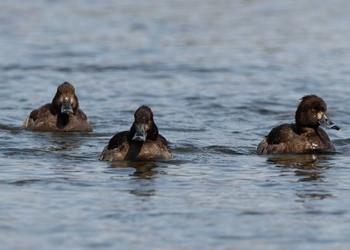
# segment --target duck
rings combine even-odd
[[[259,155],[272,154],[302,154],[325,153],[331,153],[336,152],[336,150],[328,135],[320,126],[324,126],[331,129],[339,130],[341,128],[334,124],[327,113],[327,106],[324,100],[320,97],[316,95],[307,95],[302,97],[295,114],[295,123],[287,124],[282,124],[272,129],[268,135],[260,142],[257,148],[257,152]]]
[[[57,91],[51,103],[48,103],[38,108],[31,111],[30,115],[26,118],[23,125],[24,129],[29,131],[44,132],[92,132],[93,130],[91,125],[87,117],[83,111],[79,107],[79,102],[77,97],[75,93],[75,88],[70,82],[64,82],[58,86]]]
[[[150,107],[142,104],[134,113],[134,121],[130,129],[130,130],[117,133],[109,140],[108,145],[103,150],[100,156],[100,160],[105,161],[121,161],[125,160],[144,161],[148,161],[166,159],[171,159],[173,155],[168,145],[167,141],[159,132],[153,118],[153,113]]]

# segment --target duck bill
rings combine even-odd
[[[319,122],[321,126],[322,125],[328,128],[338,130],[340,129],[340,127],[334,124],[329,117],[325,114],[324,113],[320,120]]]
[[[143,124],[139,124],[141,125],[136,125],[135,127],[136,131],[132,139],[132,140],[137,141],[146,141],[147,133],[145,127],[145,125]]]
[[[73,109],[69,99],[67,98],[65,98],[62,103],[61,106],[61,113],[64,114],[69,114],[73,113]]]

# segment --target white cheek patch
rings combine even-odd
[[[322,116],[323,118],[324,113],[322,112],[318,112],[317,115],[317,119],[320,120],[321,120]]]

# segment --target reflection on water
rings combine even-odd
[[[120,162],[115,162],[111,163],[110,168],[135,168],[135,172],[131,175],[142,179],[152,179],[155,175],[159,173],[159,170],[154,170],[160,166],[155,163],[156,162],[149,162],[128,161],[124,161]]]
[[[271,164],[277,164],[277,167],[295,168],[306,169],[313,169],[318,166],[316,166],[315,162],[316,164],[318,160],[319,159],[317,155],[313,154],[298,154],[294,155],[275,155],[271,157],[268,158],[267,162]]]
[[[61,151],[59,150],[68,151],[72,151],[78,149],[79,149],[87,142],[89,142],[94,135],[89,133],[80,133],[72,132],[74,133],[56,132],[49,132],[51,133],[47,133],[46,138],[49,145],[49,149],[53,151]]]
[[[322,170],[327,169],[331,166],[329,166],[329,161],[333,159],[331,156],[327,155],[305,154],[299,154],[301,155],[295,154],[297,155],[279,155],[267,158],[267,163],[272,164],[276,164],[276,167],[285,168],[292,168],[297,169],[302,172],[313,171],[318,171]]]
[[[303,202],[306,200],[312,199],[316,199],[323,200],[323,199],[333,197],[333,195],[325,190],[307,190],[303,193],[304,192],[297,192],[296,194],[301,200]]]
[[[285,174],[284,170],[289,169],[294,171],[295,176],[299,178],[297,182],[309,182],[315,185],[315,188],[309,188],[307,185],[305,188],[297,189],[296,187],[297,192],[296,194],[299,198],[306,199],[324,199],[328,197],[332,197],[331,193],[325,189],[322,188],[322,183],[326,183],[325,176],[324,172],[330,168],[329,161],[333,158],[329,155],[303,154],[298,155],[287,155],[275,156],[268,158],[267,162],[270,164],[276,164],[276,167],[282,168],[283,173]]]
[[[129,193],[139,197],[147,197],[154,196],[156,192],[156,189],[154,185],[154,178],[160,171],[154,170],[160,166],[154,162],[123,161],[121,162],[114,162],[110,164],[110,168],[119,169],[131,168],[135,170],[130,176],[136,177],[130,181],[131,188],[129,191]]]
[[[79,149],[80,145],[80,144],[78,141],[74,140],[68,140],[70,141],[64,140],[55,140],[51,142],[55,145],[52,145],[48,146],[48,150],[53,151],[69,151]]]
[[[295,173],[296,176],[301,177],[299,180],[300,181],[324,181],[322,180],[326,177],[321,173],[317,171],[304,171],[296,170]]]
[[[320,182],[324,181],[325,176],[323,175],[324,171],[330,168],[329,164],[330,156],[324,155],[316,155],[314,154],[310,155],[306,154],[304,155],[288,155],[276,156],[268,158],[267,162],[270,164],[276,164],[276,168],[277,167],[284,169],[294,169],[295,176],[302,177],[297,181],[303,182],[312,181],[316,181]]]
[[[349,187],[348,174],[350,139],[348,124],[349,68],[349,6],[348,1],[298,1],[197,1],[112,1],[12,1],[0,1],[1,62],[0,157],[0,183],[2,190],[0,201],[1,249],[37,248],[88,249],[104,246],[108,249],[194,249],[198,248],[215,249],[251,249],[255,246],[268,249],[294,248],[305,249],[328,248],[349,249]],[[272,156],[268,159],[255,155],[256,146],[269,128],[290,121],[295,111],[296,100],[312,92],[325,98],[335,121],[346,125],[338,134],[327,130],[339,153],[335,155]],[[110,163],[99,161],[99,155],[112,135],[129,127],[133,120],[133,111],[141,104],[151,105],[159,128],[169,142],[176,158],[166,162],[126,162]],[[78,90],[80,105],[94,126],[94,133],[35,133],[19,129],[31,110],[50,100],[53,92],[62,81],[71,81]]]

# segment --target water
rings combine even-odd
[[[347,1],[165,1],[20,1],[0,1],[1,86],[0,133],[0,241],[3,249],[277,249],[346,249],[350,248],[349,149],[349,66],[350,58],[349,5]],[[295,109],[301,97],[309,93],[319,94],[327,102],[331,119],[341,127],[340,131],[327,131],[339,152],[333,155],[276,157],[256,156],[255,149],[261,139],[277,124],[293,121]],[[110,163],[98,161],[100,152],[115,132],[129,129],[134,111],[142,104],[151,105],[161,133],[168,139],[175,158],[169,161],[139,163],[129,162]],[[29,112],[52,99],[58,85],[67,80],[75,85],[81,106],[91,121],[95,131],[91,134],[37,133],[23,131],[20,126]]]

